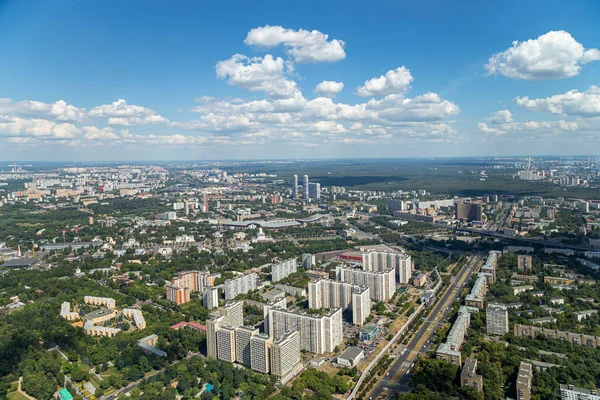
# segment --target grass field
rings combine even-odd
[[[11,392],[6,395],[8,396],[6,396],[8,400],[28,400],[28,398],[19,392],[18,392],[14,391],[16,392]]]

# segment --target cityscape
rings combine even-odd
[[[600,400],[600,72],[600,4],[594,1],[420,2],[220,2],[113,0],[8,0],[0,3],[0,32],[5,39],[0,68],[0,400]]]

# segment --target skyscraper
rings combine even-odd
[[[293,177],[293,199],[297,199],[298,197],[298,175],[294,174]]]
[[[309,192],[309,179],[308,175],[304,175],[303,178],[303,184],[304,196],[304,200],[309,201],[310,197]]]
[[[309,182],[308,186],[309,190],[309,198],[318,199],[316,200],[320,199],[320,191],[321,193],[320,183]]]

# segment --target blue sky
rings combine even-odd
[[[110,160],[294,158],[408,156],[463,156],[527,154],[597,154],[599,149],[600,115],[600,3],[595,1],[411,2],[322,2],[236,2],[93,0],[0,0],[0,35],[3,39],[0,63],[0,160]]]

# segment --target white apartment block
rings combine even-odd
[[[324,309],[341,308],[345,310],[352,306],[353,316],[353,322],[358,325],[362,325],[365,319],[370,313],[371,304],[369,287],[364,286],[360,286],[349,283],[336,281],[325,279],[321,279],[317,281],[309,281],[308,286],[309,309]]]
[[[248,367],[252,366],[251,365],[251,338],[259,333],[259,329],[243,326],[235,328],[236,363],[237,362]]]
[[[71,306],[69,302],[63,302],[61,306],[61,309],[60,316],[68,320],[68,321],[72,321],[80,318],[79,313],[75,312],[71,312]]]
[[[224,282],[225,292],[225,299],[228,300],[234,299],[237,295],[241,294],[245,294],[256,289],[257,274],[251,272],[251,274],[245,275],[235,278],[229,279]]]
[[[281,339],[287,332],[295,331],[300,333],[300,337],[301,349],[312,353],[319,354],[333,352],[335,347],[342,343],[343,337],[343,332],[342,309],[340,308],[325,312],[321,315],[312,315],[305,312],[300,312],[290,311],[279,308],[271,308],[269,311],[269,330],[270,336],[277,340]]]
[[[236,359],[236,351],[235,332],[235,328],[228,326],[222,326],[217,331],[217,356],[219,360],[230,362],[234,362]]]
[[[396,274],[394,269],[389,269],[379,272],[371,271],[367,271],[359,269],[340,266],[336,268],[336,280],[339,281],[369,287],[371,299],[377,301],[387,301],[394,295],[396,288]]]
[[[363,269],[367,271],[382,272],[392,268],[396,271],[396,283],[407,284],[412,276],[412,263],[411,256],[403,253],[398,253],[379,251],[369,251],[362,254],[363,262],[362,260]]]
[[[265,374],[270,372],[270,349],[273,342],[272,338],[265,334],[258,334],[251,337],[250,342],[250,349],[251,369]]]
[[[295,258],[293,258],[279,263],[275,263],[271,265],[271,278],[272,282],[277,282],[285,278],[291,274],[297,272],[297,262]]]
[[[461,348],[465,338],[470,322],[470,313],[473,308],[469,307],[461,306],[458,313],[458,316],[449,332],[445,342],[439,345],[436,351],[436,357],[439,359],[443,359],[455,365],[462,366]]]
[[[560,384],[560,394],[562,400],[600,400],[600,392],[596,389],[586,389],[574,387],[573,385],[566,385]]]
[[[146,326],[146,322],[144,317],[143,316],[142,311],[136,309],[126,308],[124,309],[123,310],[123,315],[128,318],[132,318],[133,319],[135,324],[138,329],[144,329]]]
[[[507,307],[501,304],[488,304],[486,312],[487,335],[496,335],[500,336],[504,335],[508,332],[509,328],[509,324],[508,313]]]
[[[218,309],[219,314],[225,317],[225,321],[224,325],[230,326],[234,328],[238,327],[243,326],[243,301],[234,301],[226,304],[222,307]]]
[[[219,331],[220,327],[225,325],[225,316],[216,316],[206,321],[207,333],[206,332],[207,340],[207,356],[212,358],[217,359],[218,352],[217,341],[217,332]]]
[[[219,301],[218,288],[214,287],[208,287],[203,296],[203,306],[209,310],[211,310],[218,307],[219,303]]]
[[[84,325],[84,331],[86,335],[95,336],[100,336],[113,337],[122,330],[115,328],[108,327],[93,325],[92,321],[87,321]]]
[[[271,373],[281,379],[282,384],[287,383],[294,375],[294,374],[302,369],[300,346],[300,336],[299,332],[288,332],[282,336],[279,340],[274,341],[271,347],[270,355]]]
[[[101,297],[91,296],[84,296],[84,300],[85,304],[89,304],[99,306],[104,306],[108,308],[113,309],[116,307],[116,303],[114,299],[112,298]]]

